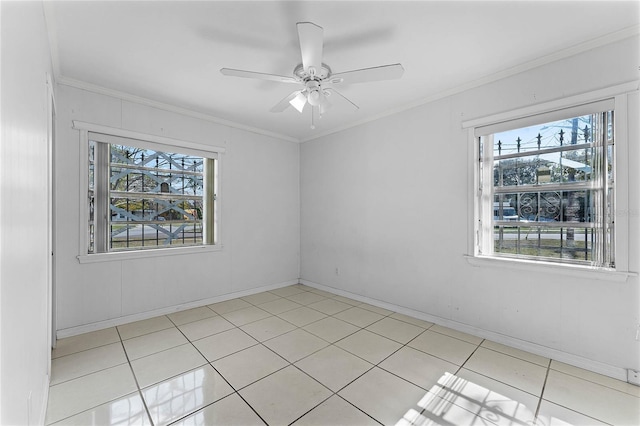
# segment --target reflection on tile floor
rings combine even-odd
[[[52,355],[52,376],[46,422],[57,425],[375,425],[517,425],[556,426],[579,425],[640,425],[640,388],[632,385],[516,349],[364,303],[302,285],[295,285],[61,340]]]

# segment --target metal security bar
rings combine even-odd
[[[213,221],[215,160],[199,156],[89,140],[89,253],[212,244],[214,236],[204,236],[205,220]]]
[[[480,161],[480,233],[478,237],[479,252],[500,256],[530,258],[543,258],[555,261],[613,267],[613,186],[613,152],[614,146],[613,111],[607,111],[479,137]]]

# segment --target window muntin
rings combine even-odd
[[[506,130],[504,123],[493,133],[479,134],[479,215],[478,252],[483,255],[510,257],[583,264],[614,268],[613,242],[614,146],[613,122],[614,114],[612,110],[599,112],[595,108],[594,113],[564,116],[557,112],[558,119],[540,124]]]
[[[180,153],[188,150],[177,148],[170,153],[165,146],[117,137],[89,133],[88,188],[88,254],[111,252],[191,246],[215,244],[215,194],[217,159],[203,156],[201,152],[191,153]]]

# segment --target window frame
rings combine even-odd
[[[92,263],[97,262],[166,256],[183,255],[187,254],[220,251],[223,247],[221,240],[220,223],[220,203],[222,199],[222,190],[221,179],[222,163],[221,158],[226,148],[185,141],[89,123],[73,120],[73,129],[79,130],[79,184],[80,200],[79,223],[80,227],[77,258],[80,263]],[[122,143],[123,139],[131,142],[131,146],[154,149],[161,151],[196,155],[216,160],[215,197],[213,204],[213,218],[214,234],[213,243],[185,246],[164,247],[150,248],[142,250],[123,250],[93,253],[89,253],[89,235],[88,228],[89,214],[86,201],[89,188],[89,177],[87,173],[89,166],[89,133],[99,134],[100,142],[105,143]]]
[[[469,172],[468,179],[469,206],[468,211],[468,244],[466,258],[468,262],[474,266],[492,266],[512,268],[530,271],[545,271],[591,278],[598,277],[615,281],[625,281],[630,276],[638,275],[628,271],[629,240],[628,235],[629,224],[628,213],[629,176],[628,139],[628,125],[627,94],[638,90],[638,82],[631,82],[616,86],[501,113],[462,122],[462,128],[467,131]],[[477,133],[479,128],[499,128],[505,124],[524,123],[524,125],[515,124],[516,128],[531,124],[545,122],[547,117],[556,117],[569,110],[580,110],[584,105],[612,100],[615,113],[614,131],[615,137],[614,164],[614,185],[615,225],[613,239],[615,256],[615,268],[609,268],[580,264],[565,263],[540,259],[526,259],[479,253],[479,243],[483,232],[490,232],[480,227],[481,190],[479,180],[480,162]]]

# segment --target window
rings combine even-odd
[[[479,255],[578,264],[615,269],[614,219],[615,163],[614,101],[610,100],[475,128],[478,157],[477,227],[476,250]]]
[[[86,212],[87,253],[91,254],[206,245],[213,245],[216,241],[216,194],[217,154],[178,146],[172,146],[136,139],[88,132],[87,173],[88,178]]]

